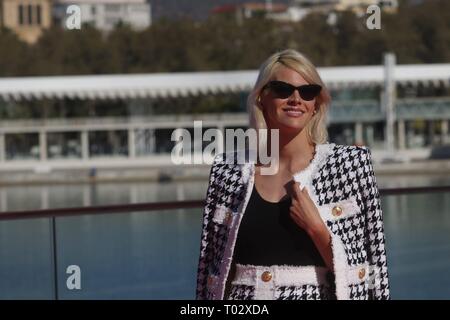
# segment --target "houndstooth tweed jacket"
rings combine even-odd
[[[335,295],[337,299],[389,299],[389,286],[382,215],[378,190],[372,166],[370,151],[366,147],[346,146],[331,144],[321,144],[316,146],[316,155],[308,167],[292,177],[306,188],[331,234]],[[197,282],[197,299],[223,299],[226,284],[232,261],[234,247],[240,223],[252,192],[254,180],[254,163],[236,164],[225,161],[225,155],[216,156],[211,171],[203,219]]]

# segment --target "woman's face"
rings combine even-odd
[[[304,128],[314,115],[315,105],[317,97],[309,101],[302,99],[297,89],[294,91],[291,96],[284,98],[278,97],[270,88],[266,88],[261,94],[261,98],[260,102],[268,128],[273,129],[280,129],[280,131],[293,131],[298,133]],[[303,85],[309,84],[300,74],[293,70],[284,66],[280,66],[271,80],[283,81],[297,87]]]

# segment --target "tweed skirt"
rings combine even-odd
[[[236,272],[234,278],[231,283],[231,287],[227,299],[230,300],[336,300],[335,295],[334,281],[330,281],[330,274],[327,268],[312,266],[257,266],[236,264]]]

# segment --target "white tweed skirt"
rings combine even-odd
[[[314,266],[262,266],[244,265],[236,264],[236,272],[234,278],[231,283],[231,287],[227,299],[232,300],[324,300],[335,299],[333,283],[329,280],[330,274],[327,268]]]

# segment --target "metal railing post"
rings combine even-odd
[[[52,217],[51,218],[52,240],[52,247],[53,267],[54,288],[54,292],[55,300],[59,300],[58,280],[57,253],[57,245],[56,224],[56,217],[54,216]]]

